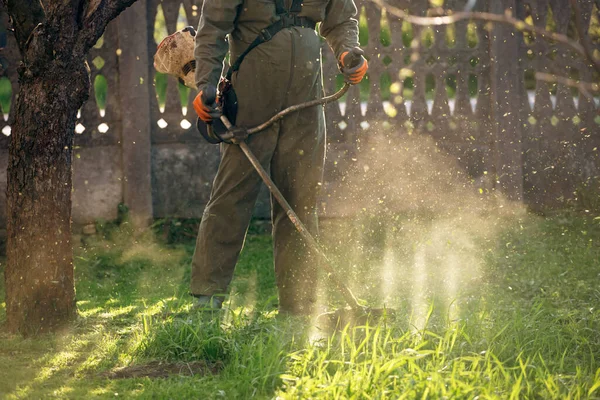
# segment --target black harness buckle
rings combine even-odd
[[[288,28],[296,26],[298,26],[298,20],[296,15],[288,14],[284,14],[280,16],[283,28]]]
[[[260,30],[260,34],[263,40],[266,42],[271,40],[273,36],[272,35],[268,28],[267,28]]]

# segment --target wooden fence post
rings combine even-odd
[[[523,201],[523,166],[522,145],[521,102],[516,100],[521,96],[519,73],[521,75],[519,59],[519,34],[511,27],[498,24],[494,24],[491,34],[492,77],[492,125],[494,129],[494,163],[496,167],[496,187],[509,199],[515,201]],[[490,12],[500,14],[507,12],[516,13],[516,0],[497,0],[490,3]]]
[[[151,177],[151,120],[150,109],[149,76],[148,31],[147,4],[146,0],[139,0],[131,7],[123,12],[118,19],[119,43],[119,93],[122,110],[122,129],[121,140],[123,163],[123,189],[124,203],[128,208],[131,221],[136,229],[142,229],[148,226],[153,216]]]

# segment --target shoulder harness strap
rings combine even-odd
[[[287,13],[287,10],[285,6],[285,0],[275,0],[276,9],[276,13],[278,16],[283,14]]]
[[[293,0],[290,10],[290,13],[295,15],[296,14],[300,13],[302,10],[303,4],[303,0]],[[283,0],[278,0],[281,1]]]

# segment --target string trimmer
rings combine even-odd
[[[311,107],[322,105],[339,100],[348,90],[350,86],[347,82],[339,91],[332,95],[288,107],[276,114],[267,121],[255,127],[249,129],[235,126],[225,115],[221,115],[220,120],[227,131],[218,133],[212,131],[212,124],[206,125],[199,121],[196,125],[203,136],[216,137],[224,141],[238,145],[280,206],[284,209],[288,217],[302,237],[322,261],[321,265],[350,308],[321,315],[321,319],[326,319],[335,324],[342,324],[346,321],[363,321],[369,317],[377,317],[394,314],[393,310],[385,308],[371,308],[361,304],[333,267],[331,260],[294,211],[249,147],[246,141],[249,135],[255,134],[263,131],[289,114]],[[174,65],[173,60],[177,58],[171,52],[171,57],[160,53],[161,48],[166,50],[165,42],[169,39],[183,41],[190,40],[184,37],[179,38],[175,35],[185,35],[186,29],[175,33],[164,40],[159,46],[155,60],[155,67],[161,72],[177,76],[183,82],[189,82],[189,74],[193,75],[192,61],[185,62],[186,58],[181,58]],[[208,104],[220,104],[215,86],[207,86],[203,92],[203,103]],[[160,55],[160,64],[156,62],[159,55]],[[354,53],[358,59],[360,53]],[[171,48],[177,49],[178,45]],[[206,127],[208,132],[203,131]],[[170,63],[164,61],[169,59]]]

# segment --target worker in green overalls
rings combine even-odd
[[[218,111],[212,104],[205,104],[202,94],[208,85],[217,85],[221,77],[224,59],[229,50],[232,65],[227,74],[237,95],[238,105],[235,125],[249,127],[258,125],[286,107],[319,98],[323,95],[321,68],[321,46],[316,27],[335,53],[347,81],[355,85],[362,80],[368,68],[366,60],[361,56],[359,63],[348,68],[345,57],[358,47],[357,8],[352,0],[205,0],[195,41],[196,81],[199,92],[193,104],[200,119],[208,123],[218,116]],[[196,298],[196,308],[211,310],[220,308],[233,275],[262,181],[237,145],[221,143],[221,160],[213,185],[210,199],[203,214],[192,264],[191,292]],[[295,211],[314,236],[317,232],[317,199],[322,181],[325,151],[325,126],[323,106],[316,106],[292,114],[263,132],[249,137],[248,144]],[[272,212],[275,270],[278,289],[280,314],[309,315],[313,312],[316,299],[318,263],[280,206],[272,200]]]

